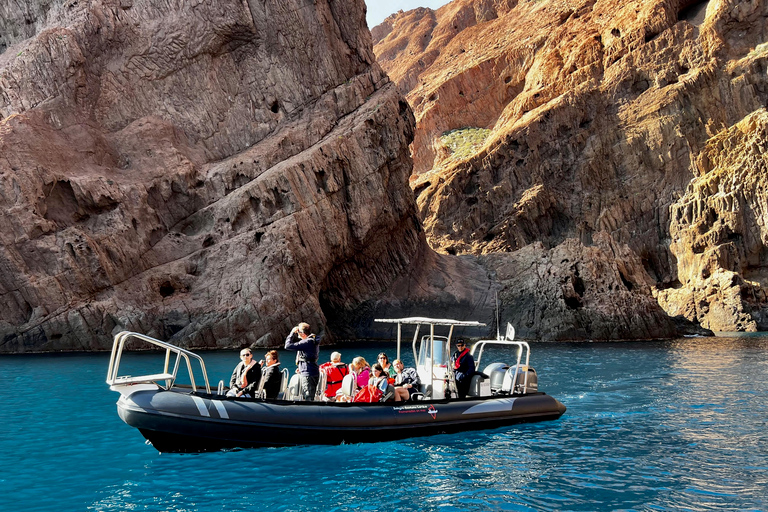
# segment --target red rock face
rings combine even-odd
[[[191,346],[276,345],[293,325],[303,319],[324,332],[327,320],[383,291],[409,266],[423,241],[407,182],[412,164],[407,150],[414,130],[411,111],[374,61],[363,2],[283,1],[150,2],[137,0],[102,0],[78,3],[58,0],[20,5],[14,2],[0,5],[0,192],[0,352],[108,349],[112,334],[126,328]]]
[[[480,2],[457,0],[435,11],[423,9],[392,16],[373,32],[378,60],[407,96],[418,122],[412,150],[416,175],[411,179],[430,245],[442,253],[495,255],[483,260],[491,272],[499,272],[499,257],[526,261],[518,252],[538,243],[546,258],[567,247],[570,275],[562,268],[553,272],[570,282],[579,275],[584,285],[578,301],[565,283],[561,291],[539,275],[530,289],[552,290],[536,300],[507,288],[508,301],[528,309],[517,317],[524,323],[542,308],[562,307],[583,317],[570,323],[604,333],[605,319],[648,317],[647,297],[658,297],[667,312],[718,330],[768,328],[762,284],[768,274],[764,261],[765,243],[755,226],[767,222],[757,193],[736,192],[744,222],[728,222],[731,238],[713,235],[725,229],[713,219],[728,217],[724,201],[691,196],[692,188],[714,194],[715,190],[692,183],[700,174],[697,163],[716,146],[724,162],[738,162],[756,176],[762,165],[758,158],[740,158],[737,143],[719,145],[724,134],[768,104],[767,2],[655,0],[620,3],[589,0],[575,2],[531,1]],[[469,128],[490,130],[468,157],[451,151],[442,138],[448,131]],[[582,259],[601,258],[617,279],[589,281],[583,277],[593,262]],[[616,306],[626,291],[636,298],[637,314],[623,315]],[[555,337],[575,330],[566,323],[543,330]],[[695,284],[703,268],[718,281]],[[690,255],[713,250],[721,256],[700,260]],[[699,217],[702,208],[684,205],[707,204],[712,218]],[[736,281],[724,278],[714,268],[737,273]],[[728,280],[728,293],[706,293],[721,286]],[[588,252],[591,247],[612,247],[611,251]],[[665,315],[656,310],[650,316],[654,323]],[[733,180],[745,173],[729,167]]]

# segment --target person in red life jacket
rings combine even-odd
[[[227,393],[227,396],[235,396],[239,397],[243,396],[250,397],[254,397],[254,392],[257,388],[261,377],[261,367],[252,357],[252,353],[250,349],[243,349],[240,354],[242,360],[234,369],[230,382],[230,389]]]
[[[264,381],[262,388],[267,399],[276,399],[281,389],[282,381],[282,374],[280,366],[278,351],[272,350],[265,354],[265,359],[258,363],[262,366],[261,377]]]
[[[465,398],[469,390],[472,376],[475,374],[475,364],[474,359],[463,340],[459,339],[456,343],[457,350],[452,357],[452,368],[459,398]]]
[[[320,366],[320,371],[327,375],[327,386],[324,394],[327,399],[331,401],[335,400],[336,394],[340,388],[344,377],[349,373],[347,366],[341,362],[341,355],[338,351],[331,354],[331,360],[325,363]]]

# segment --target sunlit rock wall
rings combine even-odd
[[[726,243],[703,244],[700,211],[689,204],[714,204],[715,198],[696,196],[703,179],[699,163],[725,137],[768,104],[768,2],[727,0],[581,1],[454,1],[435,11],[424,9],[396,14],[374,30],[375,50],[383,67],[405,92],[418,122],[412,147],[416,176],[411,177],[428,240],[435,249],[448,254],[509,255],[538,243],[549,255],[566,250],[569,262],[589,266],[592,258],[603,258],[606,268],[624,268],[619,292],[585,281],[585,289],[603,289],[568,314],[594,319],[593,326],[627,317],[616,304],[633,309],[629,318],[644,314],[649,297],[657,297],[668,315],[722,330],[764,328],[765,295],[760,291],[768,273],[755,227],[767,222],[759,194],[734,193],[743,226],[733,227],[745,240],[729,243],[744,255],[724,258]],[[488,129],[488,135],[466,157],[446,147],[443,137],[449,130]],[[764,176],[759,158],[742,159],[735,144],[723,146],[722,160],[741,164],[738,176]],[[553,303],[574,304],[555,282],[547,285],[552,294],[541,300],[539,308]],[[719,254],[705,264],[697,254],[705,246]],[[690,277],[706,268],[708,284]],[[751,147],[761,147],[764,135],[757,130]],[[489,273],[497,271],[494,258],[487,259]],[[615,247],[621,251],[590,251],[594,247]],[[715,278],[725,283],[715,292]],[[592,330],[605,333],[610,324]],[[625,291],[636,300],[623,301]]]

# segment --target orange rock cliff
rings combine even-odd
[[[765,287],[768,283],[768,230],[765,147],[768,143],[768,2],[732,0],[578,1],[456,0],[435,11],[423,9],[397,13],[372,30],[377,59],[412,105],[417,124],[412,149],[415,175],[410,179],[429,242],[439,253],[473,255],[500,285],[504,317],[516,319],[522,333],[557,338],[651,337],[691,323],[717,331],[768,330]]]

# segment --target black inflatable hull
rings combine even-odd
[[[248,447],[375,442],[469,430],[494,428],[517,423],[558,419],[567,410],[562,403],[543,393],[514,397],[494,397],[448,401],[394,402],[372,404],[268,401],[224,399],[212,396],[165,390],[142,390],[123,397],[118,401],[118,413],[125,423],[136,428],[161,452],[196,452]]]

